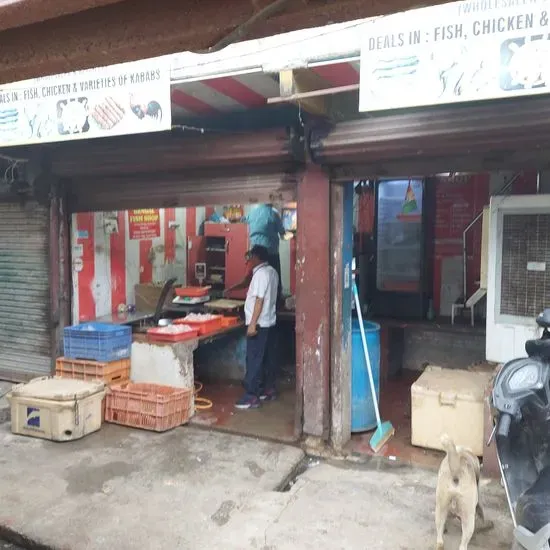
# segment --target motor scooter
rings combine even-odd
[[[494,422],[494,429],[491,438],[495,438],[498,459],[503,482],[514,525],[514,537],[513,550],[550,550],[550,320],[550,309],[546,309],[536,318],[537,325],[543,329],[541,338],[527,341],[525,347],[528,357],[511,360],[502,367],[494,382],[491,399]]]

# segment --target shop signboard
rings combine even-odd
[[[0,147],[75,140],[169,130],[171,126],[170,71],[170,56],[157,58],[34,79],[0,86]]]
[[[142,209],[138,210],[129,210],[129,238],[132,240],[149,240],[160,237],[160,213],[158,209]]]
[[[550,0],[467,0],[397,14],[372,20],[365,24],[361,48],[360,111],[364,112],[536,95],[550,93]]]

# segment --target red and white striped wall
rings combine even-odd
[[[274,75],[263,73],[254,73],[231,76],[226,76],[195,81],[173,84],[171,93],[172,101],[172,114],[175,121],[188,119],[193,117],[213,115],[221,113],[240,111],[261,107],[267,105],[267,98],[279,97],[279,85]],[[316,66],[309,69],[327,83],[326,88],[355,84],[359,84],[359,62],[344,62]]]
[[[73,323],[91,320],[117,311],[120,304],[135,304],[134,286],[139,283],[161,283],[174,276],[182,284],[186,284],[187,260],[187,237],[200,235],[203,222],[215,211],[213,207],[160,209],[160,237],[150,240],[129,240],[128,211],[112,213],[79,213],[72,216],[72,249]],[[282,241],[280,248],[283,287],[286,293],[293,294],[295,290],[295,244]],[[110,232],[109,227],[116,216],[118,231]],[[215,209],[221,214],[221,208]]]

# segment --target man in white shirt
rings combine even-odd
[[[245,305],[245,317],[247,329],[247,343],[246,372],[244,383],[246,393],[236,404],[237,409],[250,409],[257,408],[261,405],[261,401],[272,400],[276,398],[275,382],[277,366],[274,355],[276,328],[276,310],[279,279],[277,272],[268,262],[269,252],[266,247],[255,245],[247,255],[247,263],[252,272],[252,277],[248,290]]]

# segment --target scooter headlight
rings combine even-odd
[[[527,363],[522,366],[513,373],[508,379],[507,384],[510,391],[514,393],[527,390],[536,387],[539,382],[539,370],[537,365],[533,363]]]

